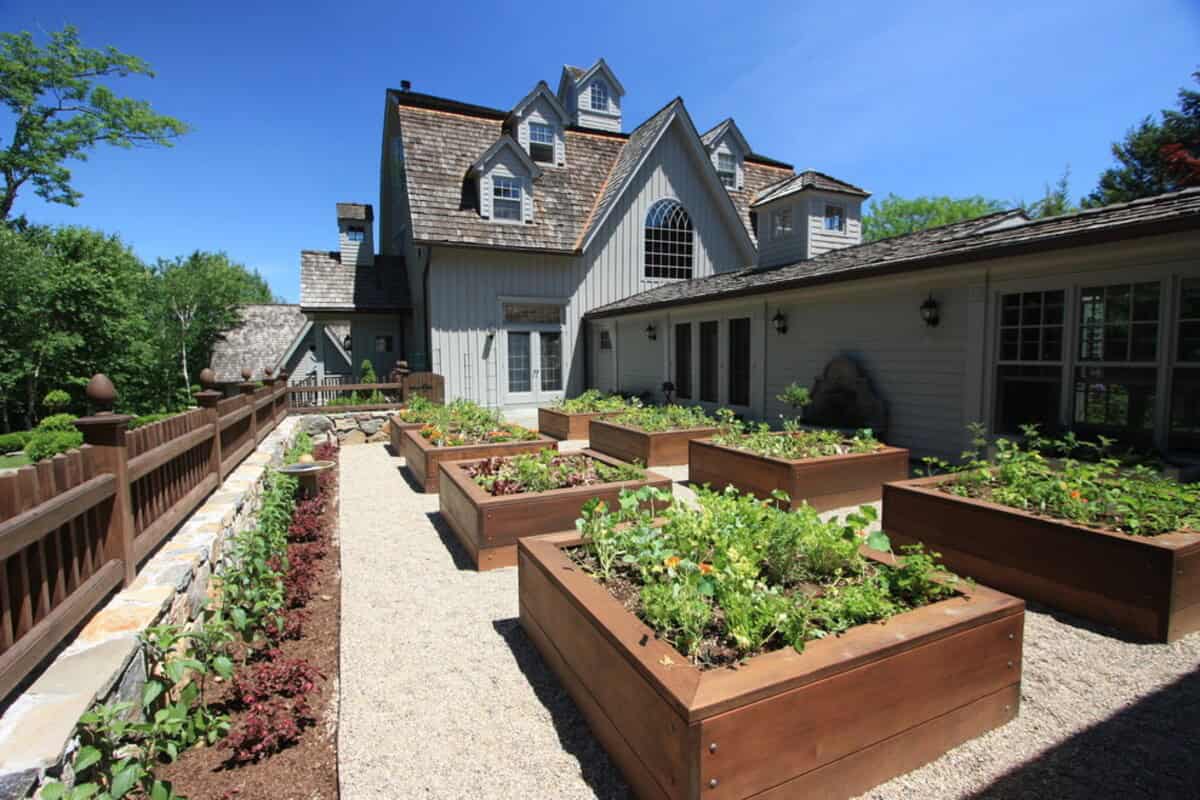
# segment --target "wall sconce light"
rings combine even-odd
[[[647,336],[650,341],[655,341],[657,337],[657,332],[656,327],[653,323],[649,323],[645,330]]]
[[[939,305],[930,292],[927,299],[920,305],[920,314],[922,319],[928,327],[936,327],[940,322]]]
[[[348,352],[352,350],[352,337],[349,335],[347,335],[343,338],[342,343],[343,349]]]
[[[787,324],[787,319],[780,309],[776,313],[772,318],[772,322],[777,333],[781,335],[786,334],[788,329]]]

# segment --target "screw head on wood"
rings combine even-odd
[[[113,384],[107,376],[101,373],[96,373],[88,382],[85,392],[88,399],[101,411],[111,410],[117,397],[117,393]]]
[[[1010,668],[1014,667],[1013,666],[1013,662],[1014,661],[1010,660],[1007,662],[1007,666]]]
[[[253,374],[252,370],[248,367],[244,367],[241,371],[241,375],[244,381],[249,381]]]
[[[215,386],[216,380],[215,372],[211,368],[205,367],[199,374],[199,381],[203,388],[207,390],[211,390]]]
[[[714,753],[718,750],[718,745],[714,742],[708,746],[709,753]]]
[[[1015,639],[1015,634],[1013,633],[1009,633],[1008,635],[1008,639],[1011,640]]]
[[[717,778],[712,778],[709,782],[709,789],[714,789],[718,787],[719,782]]]

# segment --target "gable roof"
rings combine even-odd
[[[340,252],[304,250],[301,254],[301,298],[300,307],[306,311],[333,310],[338,311],[395,312],[410,309],[410,304],[404,258],[381,255],[375,256],[374,264],[369,266],[342,265]]]
[[[852,195],[864,198],[869,197],[870,193],[861,188],[814,170],[806,170],[793,177],[787,178],[760,191],[751,203],[751,208],[756,207],[807,189],[815,189],[820,191]]]
[[[558,99],[543,79],[536,85],[532,91],[516,104],[510,113],[511,118],[519,117],[538,97],[545,98],[564,125],[569,123],[570,117]]]
[[[477,174],[485,171],[489,162],[502,150],[508,149],[514,152],[533,178],[541,177],[542,170],[529,156],[524,149],[506,132],[471,165],[472,172]]]
[[[743,154],[748,156],[752,152],[751,147],[732,117],[728,117],[703,134],[701,138],[706,147],[710,149],[716,145],[727,132],[731,132]]]
[[[210,364],[219,383],[242,382],[241,370],[249,366],[256,376],[261,376],[264,367],[275,369],[299,332],[309,324],[299,305],[289,304],[247,304],[238,310],[240,320],[237,326],[222,333],[214,345]]]
[[[633,153],[647,142],[645,129],[656,128],[656,120],[671,104],[649,119],[629,135],[567,126],[564,131],[567,167],[544,169],[533,190],[533,222],[521,225],[499,224],[479,216],[477,190],[467,178],[471,165],[498,140],[511,113],[424,94],[388,90],[395,106],[388,111],[398,115],[413,236],[418,244],[467,246],[569,254],[578,253],[603,198],[610,188],[618,161],[624,156],[630,167],[638,162]],[[792,174],[790,166],[760,157],[746,158],[744,191],[728,193],[749,236],[754,239],[748,208],[753,193]]]
[[[616,93],[620,96],[625,95],[625,89],[609,66],[603,58],[599,58],[591,67],[586,69],[569,65],[563,65],[563,79],[569,78],[574,84],[581,84],[600,72],[603,72]],[[564,80],[560,78],[560,91]]]
[[[754,242],[729,194],[720,181],[680,97],[676,97],[632,133],[611,173],[588,226],[580,241],[580,248],[586,250],[615,207],[617,202],[631,184],[639,170],[673,123],[677,121],[687,127],[684,137],[686,143],[696,148],[697,160],[703,165],[700,169],[721,211],[725,213],[745,245],[751,251],[754,247]]]
[[[1107,242],[1165,233],[1200,230],[1200,187],[1060,216],[1029,220],[1021,210],[1001,211],[974,219],[833,251],[797,263],[765,269],[753,269],[667,284],[593,310],[585,316],[595,318],[784,290],[818,284]]]

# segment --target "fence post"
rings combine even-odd
[[[205,368],[200,372],[199,379],[204,390],[195,395],[198,405],[205,411],[206,419],[213,427],[214,434],[209,458],[210,464],[210,470],[218,477],[218,485],[222,481],[221,466],[222,457],[221,450],[221,435],[217,405],[224,395],[214,389],[215,383],[215,372],[209,368]]]
[[[277,401],[276,410],[277,415],[280,421],[286,417],[290,403],[290,394],[288,390],[288,372],[281,370],[278,377],[280,396]]]
[[[238,387],[243,397],[243,404],[249,404],[252,412],[249,416],[250,420],[250,431],[251,441],[257,442],[257,414],[254,410],[254,399],[253,395],[256,389],[254,383],[250,380],[252,376],[252,370],[248,367],[244,367],[241,373],[243,381]]]
[[[115,492],[108,517],[104,548],[106,559],[119,559],[123,561],[125,586],[129,586],[136,578],[137,568],[134,546],[134,525],[132,513],[131,490],[128,475],[128,454],[126,436],[128,423],[134,418],[130,415],[114,414],[111,410],[118,394],[108,376],[98,373],[91,378],[86,388],[86,394],[96,411],[93,415],[76,420],[75,425],[82,433],[85,444],[92,446],[89,455],[95,472],[113,474],[115,481]]]
[[[406,360],[398,360],[395,365],[389,378],[391,382],[402,384],[399,393],[399,402],[404,403],[407,399],[407,387],[404,385],[406,377],[411,373]]]

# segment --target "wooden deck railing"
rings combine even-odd
[[[85,438],[83,447],[0,476],[0,700],[7,696],[114,589],[135,579],[138,565],[185,519],[289,412],[286,378],[267,375],[262,386],[246,382],[240,395],[224,398],[211,388],[196,395],[200,407],[134,431],[126,430],[132,417],[102,411],[75,422]],[[88,397],[97,408],[110,409],[116,395],[109,379],[97,374],[88,385]],[[211,387],[211,372],[201,380]]]
[[[314,379],[292,384],[288,389],[290,410],[294,413],[309,413],[317,409],[331,414],[340,411],[359,411],[395,409],[401,406],[412,396],[420,395],[436,402],[444,402],[444,381],[442,376],[434,373],[421,372],[417,373],[403,373],[398,381],[379,383],[344,383],[338,379],[328,383],[317,383]]]

